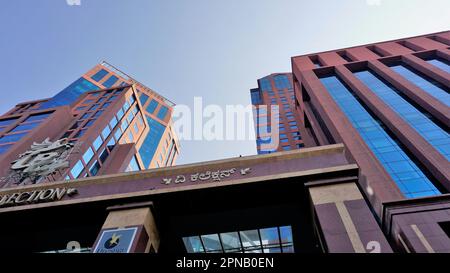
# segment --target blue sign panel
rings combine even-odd
[[[94,250],[94,253],[129,253],[130,250],[137,232],[137,228],[127,228],[125,229],[121,229],[109,230],[103,231],[101,236]]]

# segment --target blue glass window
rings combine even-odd
[[[40,109],[46,109],[65,105],[69,105],[73,103],[77,100],[80,95],[88,91],[98,90],[99,87],[86,79],[81,78],[76,81],[60,92],[50,100],[41,104]]]
[[[90,169],[90,172],[92,176],[96,176],[97,175],[100,168],[101,168],[100,164],[96,161],[95,161]]]
[[[111,132],[111,131],[108,125],[103,129],[102,133],[103,139],[104,139],[106,140],[110,134]]]
[[[188,253],[294,253],[294,247],[292,229],[289,225],[282,227],[278,227],[240,231],[234,231],[215,234],[201,235],[186,237],[182,237],[183,242]]]
[[[17,118],[14,119],[0,120],[0,127],[2,127],[10,125],[16,122],[17,120]]]
[[[83,165],[80,159],[74,166],[71,170],[72,177],[77,178],[79,177],[83,170]]]
[[[122,135],[122,132],[120,127],[119,126],[114,134],[114,138],[115,137],[117,141],[119,141]]]
[[[144,106],[146,102],[147,102],[149,98],[146,94],[142,93],[141,94],[139,97],[140,102],[142,106]]]
[[[94,140],[93,145],[94,148],[97,152],[101,146],[103,143],[103,142],[100,136],[99,136]]]
[[[99,159],[102,164],[104,164],[109,155],[109,153],[107,149],[105,147],[105,150],[104,148],[100,154]]]
[[[4,145],[0,146],[0,154],[2,154],[8,151],[13,145]]]
[[[277,75],[273,77],[275,78],[274,79],[275,85],[277,89],[288,89],[292,87],[288,76],[286,75]]]
[[[112,129],[114,129],[118,122],[116,117],[113,117],[110,122],[109,125],[110,125]]]
[[[431,119],[427,117],[426,113],[423,113],[417,109],[401,96],[401,92],[396,89],[391,85],[385,82],[369,71],[363,71],[355,73],[358,79],[368,86],[382,100],[394,111],[400,116],[425,139],[449,160],[450,160],[450,137],[448,133],[437,125]]]
[[[390,67],[396,72],[406,79],[434,97],[443,103],[447,106],[450,106],[450,96],[448,93],[448,88],[426,76],[421,74],[420,73],[403,65],[398,65]]]
[[[39,114],[33,115],[27,118],[24,122],[27,122],[40,121],[44,120],[52,114],[53,113],[42,113],[44,114]]]
[[[127,117],[128,124],[129,122],[131,125],[132,119],[133,121],[134,116],[132,112],[130,112]]]
[[[96,74],[91,77],[94,80],[98,82],[102,80],[108,73],[109,72],[104,69],[100,69],[102,70],[99,70]]]
[[[448,73],[450,73],[450,66],[446,60],[440,59],[434,59],[432,60],[428,60],[427,62],[431,64]]]
[[[381,122],[370,114],[346,86],[335,76],[322,78],[321,81],[327,89],[330,94],[353,125],[365,142],[375,155],[395,182],[404,195],[409,198],[439,195],[440,192],[413,161],[390,135],[384,129]],[[392,160],[391,156],[401,156],[398,159]]]
[[[129,124],[127,120],[125,119],[124,119],[121,124],[121,128],[124,133],[127,129]]]
[[[291,149],[290,146],[283,146],[283,148],[282,146],[283,150],[288,151]]]
[[[20,134],[6,135],[0,138],[0,144],[5,143],[16,142],[23,138],[23,137],[27,135],[27,133],[18,133]]]
[[[262,78],[264,79],[260,79],[260,87],[262,92],[269,91],[273,91],[270,79],[268,78]]]
[[[153,114],[155,110],[158,106],[158,102],[156,100],[152,100],[149,104],[146,109],[147,111],[148,112],[152,114]]]
[[[83,127],[83,128],[87,128],[93,125],[95,121],[96,120],[89,120]]]
[[[262,103],[262,99],[261,98],[259,89],[252,89],[251,92],[251,100],[253,105],[257,105]]]
[[[131,160],[127,169],[126,172],[140,171],[140,168],[135,156],[131,159]]]
[[[158,118],[162,120],[164,120],[165,116],[166,117],[168,110],[169,109],[165,106],[162,106],[159,111],[157,115]]]
[[[84,161],[87,165],[93,157],[94,155],[94,153],[91,147],[90,146],[84,154],[83,157],[83,158]]]
[[[129,131],[128,134],[129,141],[132,142],[134,141],[133,135],[131,131]]]
[[[111,137],[111,138],[107,144],[108,149],[111,151],[114,149],[116,143],[113,137]]]
[[[22,124],[17,126],[12,130],[10,131],[12,132],[27,131],[32,129],[36,127],[40,124],[39,122],[35,122],[35,123]]]
[[[124,115],[124,111],[121,109],[119,109],[117,113],[117,116],[118,120],[121,120]]]
[[[75,138],[79,138],[83,136],[86,132],[88,130],[80,130],[72,137]]]
[[[127,102],[125,102],[123,106],[124,112],[128,112],[126,111],[130,108],[130,104]]]
[[[108,88],[110,88],[118,81],[118,77],[117,77],[113,75],[109,78],[109,79],[104,82],[103,85]]]
[[[166,127],[157,121],[147,116],[147,121],[149,125],[150,130],[143,143],[139,151],[142,161],[144,165],[144,168],[148,168],[154,156],[156,150],[158,146],[165,131]]]

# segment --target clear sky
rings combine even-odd
[[[65,0],[2,0],[0,8],[0,75],[2,84],[0,100],[0,113],[4,113],[19,102],[50,97],[68,85],[101,60],[107,60],[146,85],[179,104],[193,105],[193,96],[202,96],[205,104],[239,104],[246,105],[250,103],[249,89],[255,87],[257,79],[272,73],[290,71],[290,57],[303,54],[441,31],[450,30],[450,0],[324,0],[305,1],[297,0],[81,0],[81,6],[68,6]],[[179,164],[231,157],[256,153],[255,143],[251,141],[182,141]]]

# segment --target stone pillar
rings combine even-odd
[[[159,238],[158,231],[156,227],[152,211],[151,212],[152,203],[140,203],[108,208],[109,214],[97,238],[92,250],[95,253],[157,253],[159,248]]]
[[[337,183],[323,182],[308,183],[309,191],[315,216],[317,229],[321,236],[322,243],[330,253],[391,253],[392,250],[376,220],[363,197],[355,182],[350,182],[346,181]]]

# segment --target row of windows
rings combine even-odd
[[[150,129],[148,134],[145,138],[143,143],[139,150],[140,155],[145,168],[148,168],[154,156],[158,146],[166,129],[164,125],[147,115],[146,114],[147,121],[149,125]]]
[[[0,138],[0,154],[7,152],[14,144],[16,142],[20,140],[27,135],[30,131],[38,126],[49,117],[53,113],[43,113],[39,114],[35,114],[30,116],[10,130],[9,132]],[[0,132],[16,122],[17,122],[18,118],[14,118],[12,119],[0,120]]]
[[[146,107],[146,111],[151,114],[154,114],[159,105],[158,101],[154,99],[152,99],[148,105]],[[168,112],[169,108],[161,104],[161,106],[156,116],[161,120],[164,120]],[[145,105],[149,98],[146,94],[142,93],[141,94],[139,98],[142,106],[145,107]]]
[[[294,253],[294,246],[291,226],[284,226],[282,227],[277,227],[251,230],[230,232],[215,234],[202,235],[198,236],[183,237],[184,244],[188,253]]]
[[[444,71],[448,73],[450,73],[450,66],[449,62],[443,59],[435,58],[437,59],[427,60],[428,64],[429,63]]]
[[[139,111],[132,95],[123,105],[122,108],[118,110],[115,116],[113,116],[108,125],[107,124],[100,134],[92,143],[92,144],[83,155],[82,159],[77,162],[71,170],[70,173],[73,178],[79,178],[84,171],[86,176],[93,176],[97,175],[101,167],[105,162],[108,157],[127,129],[135,116],[141,117],[138,115]],[[131,107],[132,109],[125,118],[125,114]],[[96,153],[98,155],[98,159],[93,157]],[[70,179],[69,175],[66,179]],[[133,138],[131,134],[131,141]]]
[[[80,78],[48,101],[41,104],[40,109],[46,109],[65,105],[69,105],[76,102],[80,95],[84,94],[85,92],[97,90],[100,88],[98,86],[84,78]]]
[[[393,70],[409,81],[441,102],[447,106],[450,106],[450,101],[449,88],[434,80],[417,71],[410,67],[403,64],[401,65],[396,65],[391,67]]]
[[[402,97],[401,92],[396,89],[391,85],[369,71],[363,71],[355,73],[356,77],[369,87],[382,100],[394,111],[400,116],[425,139],[449,160],[450,158],[450,137],[448,133],[434,122],[430,115],[417,109],[410,103],[406,99]]]
[[[110,90],[106,92],[97,100],[104,103],[102,104],[96,104],[89,108],[89,110],[81,116],[79,120],[75,122],[72,126],[61,138],[68,138],[77,139],[82,137],[87,131],[103,113],[106,108],[110,106],[110,104],[118,97],[116,96],[124,90],[120,89],[114,92]],[[90,100],[94,100],[93,98],[99,97],[101,93],[95,93],[89,96]],[[87,107],[82,108],[86,109]]]
[[[409,198],[437,195],[441,193],[425,174],[407,154],[400,145],[398,141],[386,131],[384,126],[380,120],[370,114],[359,100],[353,93],[340,79],[335,76],[330,76],[320,79],[322,83],[358,132],[386,170],[390,175],[404,195]]]
[[[103,69],[101,69],[95,74],[90,78],[94,80],[94,81],[99,82],[103,80],[109,73],[107,70]],[[116,84],[119,80],[118,76],[112,75],[102,84],[107,88],[110,88]]]
[[[277,89],[290,89],[292,88],[291,81],[290,81],[288,76],[286,75],[277,75],[272,78],[274,78],[274,82]]]

